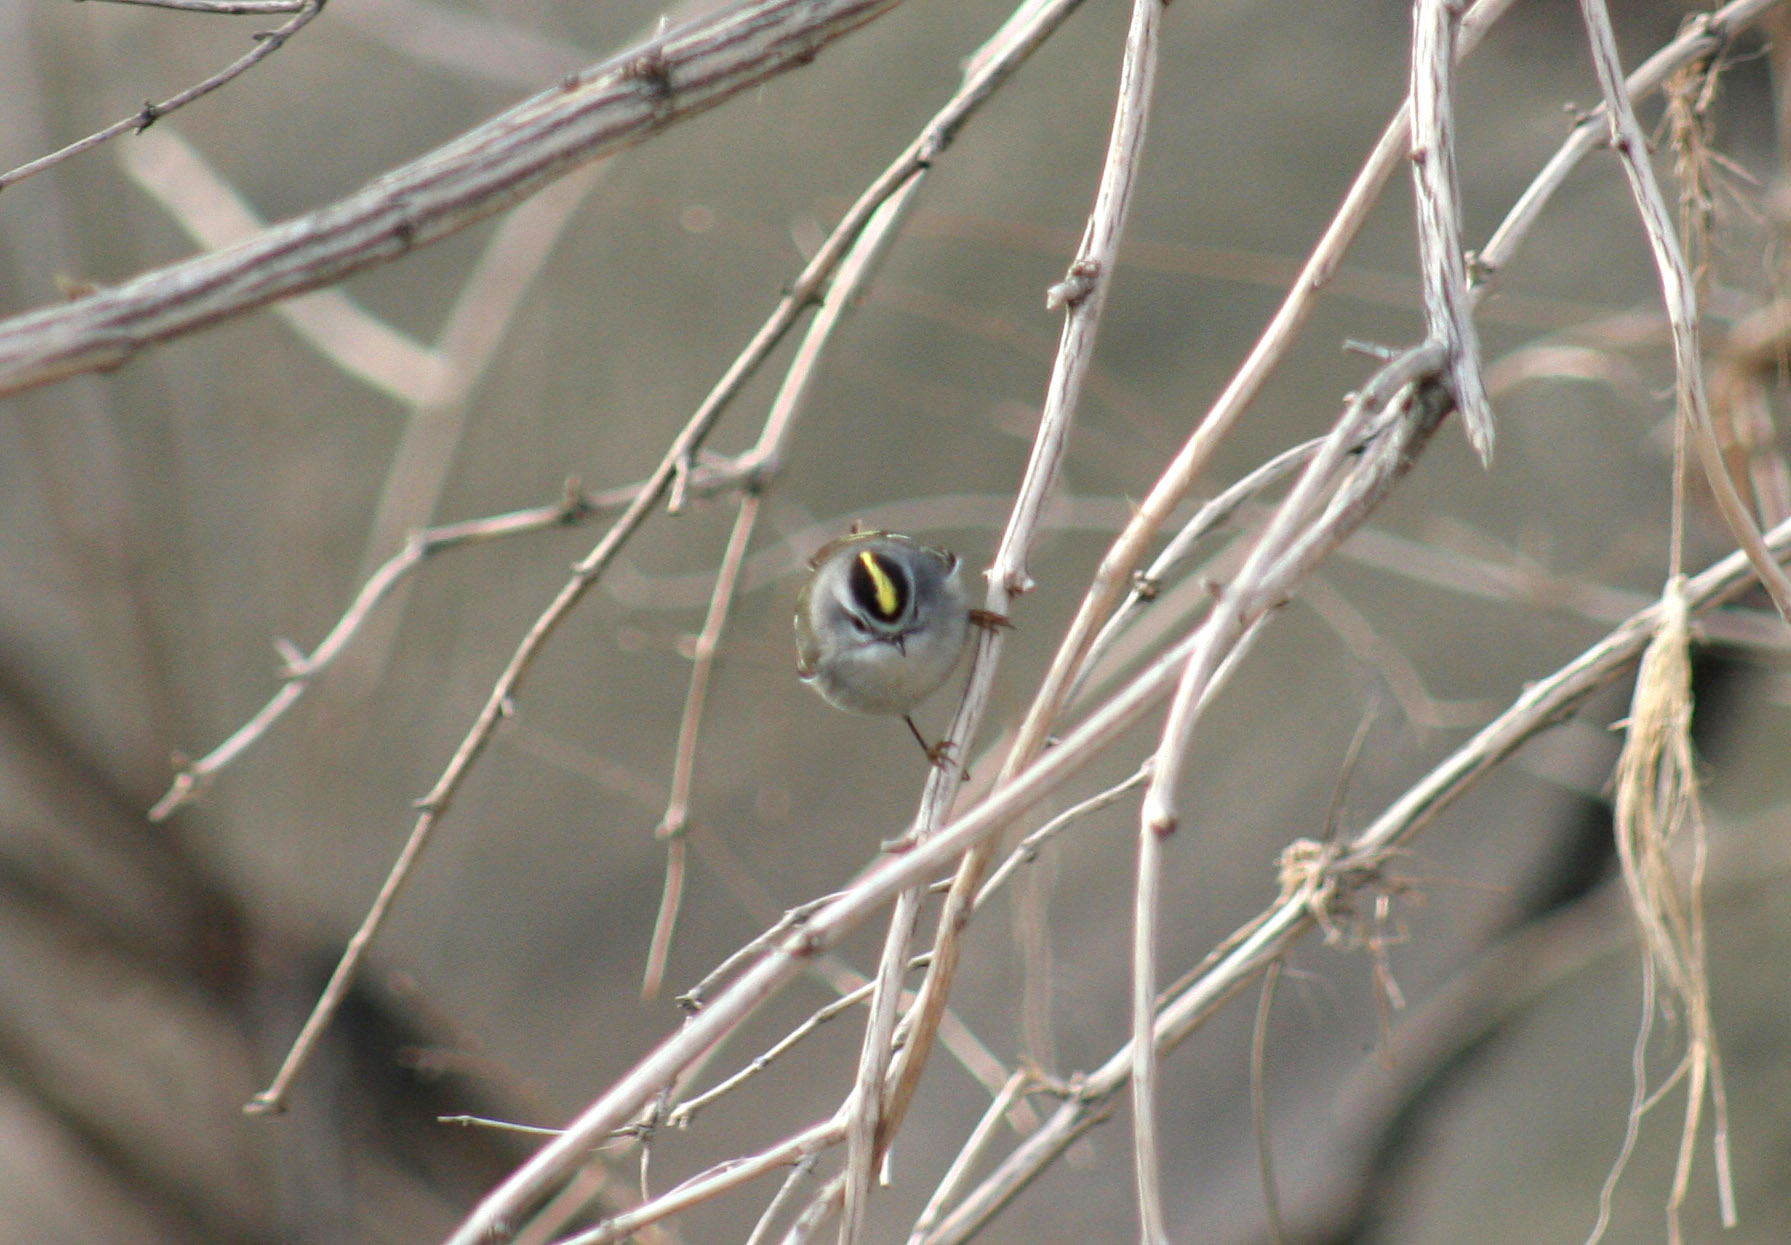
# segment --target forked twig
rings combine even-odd
[[[325,0],[270,0],[268,4],[206,10],[214,12],[271,14],[290,11],[294,16],[275,29],[256,33],[254,46],[225,68],[161,102],[146,101],[138,112],[64,147],[0,174],[0,191],[128,132],[143,132],[161,118],[222,87],[283,47],[286,41],[322,13]],[[161,0],[159,7],[201,7],[176,0]]]
[[[1105,555],[1026,714],[996,783],[1000,787],[1039,760],[1075,681],[1080,677],[1099,628],[1129,586],[1146,548],[1192,488],[1218,448],[1289,349],[1398,164],[1409,139],[1409,107],[1402,105],[1387,127],[1280,307],[1240,368],[1165,469]],[[956,971],[961,934],[995,847],[991,843],[966,856],[939,920],[933,962],[916,1007],[911,1042],[898,1061],[898,1079],[891,1100],[899,1105],[912,1095],[930,1047],[930,1030],[938,1023]],[[1480,0],[1464,19],[1457,55],[1467,55],[1512,0]]]
[[[1767,552],[1759,531],[1734,485],[1712,426],[1699,345],[1697,289],[1676,234],[1674,220],[1649,163],[1647,144],[1625,90],[1618,53],[1603,0],[1581,0],[1582,16],[1588,32],[1595,72],[1605,97],[1611,144],[1622,164],[1653,253],[1672,334],[1680,415],[1686,420],[1714,498],[1730,532],[1757,567],[1762,584],[1783,618],[1791,624],[1791,580]]]
[[[1371,883],[1387,853],[1407,842],[1531,738],[1558,723],[1589,696],[1612,683],[1637,661],[1661,623],[1662,607],[1657,603],[1638,612],[1559,670],[1527,686],[1515,702],[1405,792],[1350,843],[1323,859],[1326,888],[1334,895]],[[1081,1135],[1108,1115],[1113,1097],[1126,1086],[1133,1060],[1129,1043],[1077,1083],[1076,1092],[983,1179],[925,1240],[925,1245],[964,1242]],[[1280,961],[1294,941],[1319,922],[1306,890],[1288,893],[1244,924],[1200,970],[1181,983],[1159,1009],[1153,1032],[1160,1052],[1177,1046],[1257,975]],[[1758,583],[1748,558],[1736,551],[1686,582],[1685,605],[1692,617],[1716,608]],[[1790,520],[1775,527],[1767,536],[1768,546],[1780,560],[1791,554]]]
[[[263,707],[202,758],[182,765],[168,789],[148,812],[151,821],[162,821],[183,805],[199,797],[215,775],[254,745],[303,695],[316,678],[336,660],[372,614],[404,579],[441,551],[577,524],[600,508],[599,500],[587,497],[572,481],[559,503],[486,518],[441,525],[415,533],[400,552],[392,556],[363,585],[353,602],[314,650],[306,654],[282,642],[282,685]]]
[[[1453,77],[1463,0],[1415,0],[1410,85],[1413,144],[1412,153],[1418,244],[1428,338],[1448,346],[1451,383],[1470,441],[1483,464],[1490,464],[1494,442],[1494,423],[1482,376],[1479,340],[1472,321],[1461,229],[1453,112]]]
[[[499,211],[575,168],[661,131],[781,73],[810,63],[822,49],[892,8],[900,0],[753,0],[668,31],[602,64],[589,67],[335,203],[286,221],[229,248],[157,269],[65,304],[48,307],[0,322],[0,396],[71,375],[117,366],[138,349],[387,262]],[[815,256],[830,273],[838,255]]]
[[[1066,312],[1061,336],[1030,456],[990,570],[983,608],[994,617],[1006,617],[1012,600],[1033,587],[1026,566],[1047,503],[1054,492],[1073,417],[1089,368],[1138,174],[1155,71],[1162,11],[1160,0],[1135,0],[1120,72],[1118,98],[1101,179],[1080,248],[1064,279],[1047,294],[1047,308]],[[923,1066],[936,1032],[942,999],[924,987],[913,1011],[927,1023],[911,1025],[900,1054],[892,1051],[899,977],[918,919],[920,893],[902,895],[892,917],[879,969],[880,988],[867,1029],[854,1090],[854,1113],[846,1173],[842,1245],[862,1239],[873,1173],[905,1115],[915,1081],[902,1070]],[[946,737],[960,754],[967,747],[986,706],[1003,643],[999,628],[980,631],[968,683]],[[942,770],[930,775],[913,832],[918,841],[944,820],[957,786]],[[933,982],[940,965],[932,961],[927,981]]]

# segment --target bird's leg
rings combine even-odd
[[[945,739],[933,744],[927,742],[910,715],[904,714],[904,719],[915,739],[919,743],[932,765],[943,768],[949,765],[953,746],[952,741]]]

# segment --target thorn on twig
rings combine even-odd
[[[623,64],[620,73],[624,79],[643,83],[656,116],[662,116],[668,111],[674,92],[671,76],[671,65],[660,44],[652,44]]]
[[[1383,363],[1389,362],[1402,352],[1396,349],[1382,344],[1358,339],[1345,339],[1342,344],[1342,348],[1345,353],[1361,355]],[[1353,394],[1346,400],[1354,400]]]
[[[99,288],[98,284],[89,279],[73,277],[63,273],[55,273],[53,279],[59,295],[68,301],[74,301],[91,295],[97,292]]]
[[[262,1091],[255,1094],[242,1108],[245,1115],[275,1115],[284,1114],[286,1110],[285,1103],[269,1091]]]
[[[589,516],[593,509],[590,501],[584,492],[580,478],[575,475],[569,475],[565,480],[559,505],[558,523],[569,527]]]
[[[695,468],[693,455],[687,450],[677,458],[673,466],[673,479],[667,509],[669,516],[682,514],[687,503],[692,478]]]
[[[1101,267],[1098,261],[1084,258],[1073,262],[1064,279],[1048,288],[1046,295],[1046,307],[1048,312],[1056,312],[1080,304],[1092,292],[1101,273]]]
[[[276,637],[273,644],[280,661],[280,674],[282,678],[290,679],[299,677],[307,673],[309,662],[307,655],[292,641],[283,637]]]

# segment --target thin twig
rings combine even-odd
[[[1277,454],[1201,505],[1153,561],[1148,569],[1138,573],[1128,594],[1104,624],[1089,647],[1080,673],[1071,685],[1066,700],[1076,702],[1110,647],[1128,628],[1138,610],[1157,601],[1170,574],[1185,560],[1200,541],[1229,521],[1248,502],[1281,482],[1309,460],[1325,439],[1316,437]]]
[[[1649,163],[1647,143],[1626,92],[1614,35],[1603,0],[1580,0],[1594,67],[1606,105],[1611,143],[1623,167],[1651,247],[1672,332],[1680,417],[1687,421],[1716,504],[1737,543],[1754,562],[1763,586],[1782,616],[1791,624],[1791,580],[1767,552],[1759,531],[1734,485],[1712,427],[1698,336],[1698,292],[1677,237],[1674,220]]]
[[[1130,792],[1148,781],[1152,765],[1148,760],[1126,779],[1066,809],[1026,836],[984,883],[976,898],[975,906],[979,911],[1019,866],[1035,860],[1043,845],[1074,823],[1121,800]]]
[[[1397,166],[1409,139],[1408,107],[1402,106],[1387,127],[1282,304],[1240,368],[1176,454],[1105,555],[1035,695],[997,779],[997,786],[1010,782],[1040,757],[1101,625],[1128,586],[1149,542],[1186,496],[1218,448],[1284,356]],[[911,1096],[930,1045],[930,1028],[937,1023],[956,972],[961,934],[993,846],[965,859],[940,917],[932,967],[921,988],[911,1042],[899,1061],[901,1075],[891,1099],[899,1103]],[[1464,20],[1457,54],[1466,55],[1513,0],[1481,0]]]
[[[1033,1075],[1022,1067],[1014,1071],[1000,1093],[992,1101],[947,1170],[915,1223],[910,1236],[911,1245],[925,1236],[942,1215],[946,1206],[953,1200],[993,1139],[1005,1114],[1033,1080]]]
[[[128,132],[142,132],[163,117],[227,84],[284,46],[287,40],[322,13],[325,0],[299,0],[298,4],[284,4],[280,7],[244,8],[234,11],[266,13],[294,12],[289,20],[273,30],[260,32],[254,36],[255,44],[249,51],[218,72],[159,103],[147,101],[139,111],[58,150],[37,158],[0,175],[0,191]],[[169,2],[163,7],[183,7]]]
[[[760,509],[761,495],[756,490],[742,497],[717,574],[712,600],[692,652],[692,671],[680,726],[667,805],[655,835],[670,840],[662,901],[656,917],[643,979],[642,998],[655,999],[661,987],[682,893],[684,836],[688,827],[700,724],[716,656],[740,572]]]
[[[779,473],[789,434],[818,373],[818,365],[828,343],[870,279],[906,217],[927,171],[925,167],[915,170],[869,217],[862,231],[841,260],[824,304],[820,307],[788,367],[755,446],[744,456],[754,485],[742,498],[698,640],[677,744],[670,795],[656,835],[670,840],[666,881],[643,980],[643,997],[654,998],[660,989],[681,892],[681,875],[673,870],[683,856],[680,840],[688,824],[700,730],[710,677],[740,573],[761,508],[761,493]],[[673,509],[683,501],[678,492],[674,492]],[[680,487],[690,475],[679,476]]]
[[[713,1087],[680,1103],[667,1117],[666,1123],[673,1127],[686,1127],[700,1110],[739,1087],[766,1069],[777,1059],[833,1018],[868,999],[874,987],[874,982],[868,981],[814,1012],[771,1047]],[[917,960],[913,967],[923,966],[924,961]]]
[[[580,165],[647,138],[788,70],[808,64],[826,47],[895,6],[900,0],[753,0],[663,33],[617,57],[581,71],[342,200],[273,227],[233,246],[145,273],[72,302],[40,309],[0,323],[0,396],[78,373],[117,366],[140,348],[389,261],[504,209]],[[815,256],[821,271],[830,272],[840,256],[832,252]]]
[[[1157,1122],[1156,1049],[1153,1034],[1157,1003],[1157,922],[1161,899],[1164,841],[1175,832],[1175,820],[1158,821],[1141,812],[1137,855],[1132,937],[1132,975],[1133,1061],[1131,1073],[1134,1175],[1142,1245],[1169,1245],[1162,1195],[1162,1180]]]
[[[1269,1223],[1271,1240],[1277,1245],[1285,1245],[1288,1239],[1283,1221],[1275,1178],[1266,1097],[1267,1030],[1277,986],[1284,962],[1277,960],[1270,964],[1265,974],[1254,1022],[1250,1055],[1251,1102],[1265,1210]]]
[[[843,1134],[843,1121],[837,1117],[799,1132],[753,1155],[723,1161],[629,1211],[610,1217],[588,1231],[565,1239],[560,1245],[602,1245],[627,1239],[644,1228],[792,1163],[799,1165],[837,1143]]]
[[[1154,0],[1135,0],[1120,75],[1119,94],[1100,185],[1079,250],[1064,279],[1047,294],[1048,306],[1064,308],[1066,315],[1029,463],[1017,493],[1010,520],[989,571],[985,609],[1005,617],[1012,599],[1033,587],[1026,563],[1046,504],[1054,489],[1071,421],[1091,367],[1094,347],[1137,177],[1157,59],[1162,5]],[[880,1087],[884,1114],[880,1150],[904,1117],[925,1066],[949,993],[961,947],[959,936],[997,845],[991,837],[965,856],[939,918],[931,965],[909,1019],[907,1040]],[[990,631],[980,636],[963,705],[952,723],[953,737],[961,748],[988,697],[1001,644],[1000,632]],[[1013,779],[1012,752],[996,784]]]
[[[1453,80],[1462,0],[1416,0],[1410,86],[1413,144],[1412,153],[1418,243],[1428,338],[1448,347],[1451,383],[1468,437],[1483,464],[1490,464],[1494,442],[1494,425],[1482,375],[1479,341],[1472,321],[1462,243],[1453,114]]]
[[[215,775],[260,740],[339,656],[376,609],[404,579],[439,552],[508,537],[537,533],[582,522],[598,508],[571,482],[560,502],[480,519],[447,524],[418,532],[367,580],[347,610],[313,651],[306,655],[283,643],[282,685],[261,709],[204,757],[183,765],[168,789],[148,812],[151,821],[160,821],[200,795]]]
[[[817,1162],[812,1156],[804,1158],[795,1165],[787,1178],[762,1213],[745,1245],[762,1245],[770,1239],[770,1234],[778,1216],[786,1206],[792,1202],[802,1181],[812,1175]]]
[[[1571,133],[1528,186],[1478,253],[1474,276],[1473,298],[1477,304],[1489,291],[1489,280],[1509,262],[1569,173],[1608,139],[1607,107],[1603,102],[1578,119]],[[1623,89],[1633,102],[1659,89],[1676,69],[1715,52],[1784,0],[1733,0],[1728,4],[1685,25],[1672,41],[1655,52],[1623,81]],[[1462,38],[1466,41],[1468,19],[1464,19]]]
[[[1660,623],[1659,603],[1640,611],[1552,675],[1529,685],[1512,705],[1404,793],[1324,867],[1332,886],[1341,892],[1372,883],[1386,854],[1412,838],[1528,740],[1562,720],[1590,695],[1616,680],[1638,660]],[[1109,1114],[1111,1097],[1125,1086],[1133,1062],[1129,1043],[1079,1082],[1075,1093],[976,1187],[926,1241],[926,1245],[964,1242],[1082,1134]],[[1244,924],[1221,945],[1229,948],[1184,982],[1162,1006],[1154,1032],[1159,1051],[1167,1051],[1185,1039],[1259,973],[1280,960],[1296,939],[1317,923],[1307,892],[1288,894]],[[1687,582],[1685,600],[1692,616],[1714,609],[1758,583],[1748,558],[1736,551]],[[1790,520],[1768,533],[1768,545],[1781,560],[1791,553]]]
[[[315,0],[102,0],[106,3],[151,7],[219,15],[269,15],[292,12],[312,5]]]

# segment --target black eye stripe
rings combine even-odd
[[[899,621],[906,613],[911,592],[908,576],[900,565],[874,551],[866,550],[853,555],[848,574],[848,587],[854,603],[866,616],[888,625]]]

